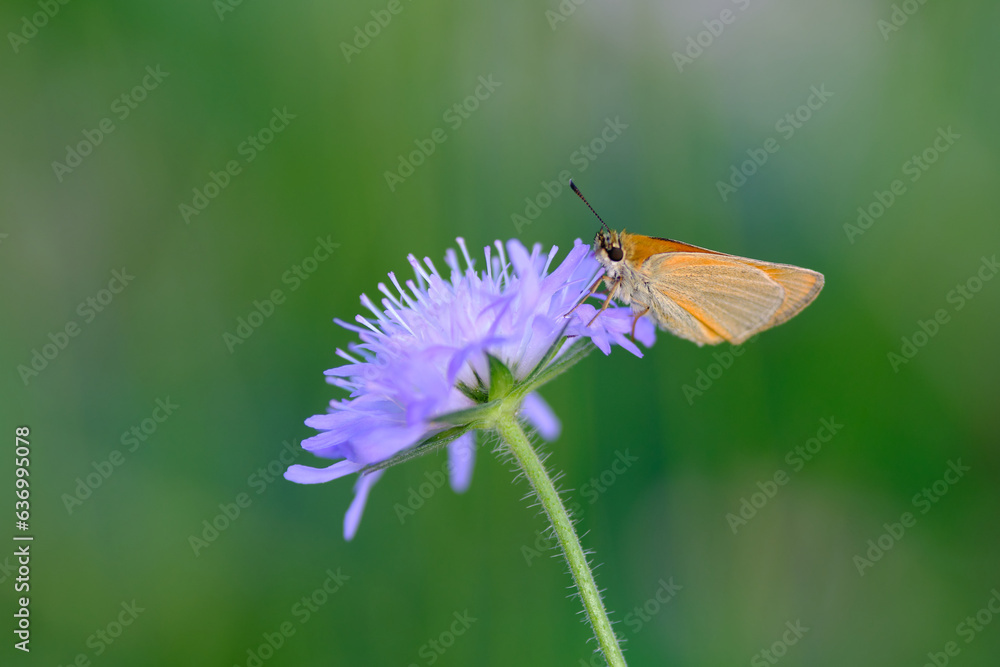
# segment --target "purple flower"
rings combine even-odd
[[[340,460],[325,469],[293,464],[284,475],[290,481],[308,484],[328,481],[360,471],[354,498],[345,518],[344,535],[349,540],[355,535],[369,491],[388,465],[447,443],[449,450],[450,483],[457,493],[469,488],[475,456],[474,429],[489,427],[489,411],[506,401],[546,439],[557,438],[561,423],[535,389],[595,346],[607,355],[614,343],[641,357],[641,352],[628,337],[634,317],[630,308],[610,307],[588,326],[597,311],[591,304],[582,304],[566,316],[584,297],[601,269],[588,248],[579,239],[562,263],[550,272],[558,247],[543,255],[539,243],[530,252],[517,240],[507,241],[506,254],[500,241],[485,249],[485,271],[475,271],[463,239],[458,240],[466,266],[463,271],[453,248],[444,254],[449,276],[443,277],[428,257],[422,264],[412,255],[408,257],[416,278],[402,283],[390,272],[391,288],[380,282],[381,309],[364,294],[360,300],[373,316],[356,316],[357,325],[336,320],[338,324],[357,333],[361,340],[336,353],[349,363],[326,371],[327,381],[350,392],[346,399],[331,401],[329,413],[309,417],[305,424],[321,432],[302,442],[303,448],[322,458]],[[654,326],[646,319],[639,320],[635,337],[648,347],[654,340]]]

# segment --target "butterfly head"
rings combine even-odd
[[[594,247],[594,253],[596,258],[609,273],[617,273],[625,257],[625,253],[622,244],[622,234],[616,231],[605,228],[603,228],[596,233]]]

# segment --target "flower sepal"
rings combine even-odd
[[[508,367],[498,358],[491,354],[487,354],[490,371],[490,386],[488,395],[491,402],[501,402],[511,391],[514,387],[515,381],[512,373]]]
[[[473,407],[452,412],[434,417],[431,421],[455,425],[463,425],[478,421],[487,424],[491,423],[494,417],[494,413],[502,406],[503,401],[499,399],[479,404]]]

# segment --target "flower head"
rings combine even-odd
[[[517,240],[484,249],[485,269],[477,273],[462,238],[458,239],[465,264],[464,270],[453,248],[444,255],[450,273],[446,279],[428,257],[422,264],[412,255],[408,257],[416,278],[402,283],[390,272],[391,288],[380,282],[381,309],[364,294],[360,300],[373,316],[356,316],[357,325],[337,320],[338,324],[357,333],[360,340],[337,352],[347,363],[326,371],[327,381],[350,392],[346,399],[331,401],[329,412],[306,419],[306,424],[322,432],[302,442],[303,448],[322,458],[341,460],[324,469],[292,464],[284,477],[298,483],[321,483],[360,471],[353,501],[345,517],[344,532],[346,540],[355,535],[369,491],[388,465],[446,443],[449,448],[450,482],[455,491],[465,491],[471,480],[475,449],[473,430],[489,426],[488,413],[502,403],[512,405],[546,439],[555,439],[561,428],[557,417],[534,390],[594,347],[609,355],[613,343],[641,357],[641,352],[628,337],[634,319],[630,308],[611,307],[594,320],[595,306],[580,303],[600,270],[589,249],[579,239],[562,263],[550,272],[558,247],[543,255],[539,243],[530,252]],[[635,328],[636,338],[648,347],[654,340],[654,326],[643,318]]]

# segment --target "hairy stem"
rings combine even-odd
[[[515,415],[505,409],[495,423],[502,440],[510,449],[535,491],[554,529],[563,552],[572,572],[575,584],[581,595],[585,608],[609,667],[625,667],[626,664],[578,537],[565,507],[544,465],[519,424]]]

